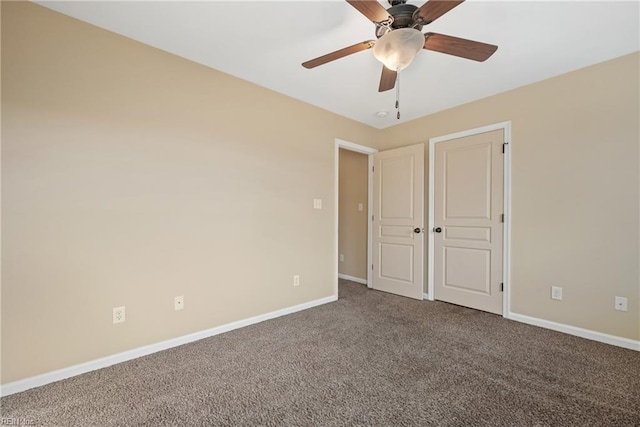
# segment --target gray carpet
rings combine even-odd
[[[640,426],[640,353],[505,320],[500,317],[444,303],[421,302],[366,289],[363,285],[341,281],[339,301],[117,365],[1,399],[2,417],[20,418],[36,425],[75,426],[172,426],[267,425],[308,426],[312,425],[445,426]]]

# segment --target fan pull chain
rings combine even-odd
[[[396,100],[395,107],[397,111],[397,119],[400,120],[400,72],[397,72],[396,83]]]

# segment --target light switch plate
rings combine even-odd
[[[358,206],[358,211],[363,211],[363,203],[359,203]]]
[[[314,209],[322,209],[322,199],[314,199],[313,201],[313,205]]]

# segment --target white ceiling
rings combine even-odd
[[[298,99],[377,128],[383,128],[640,50],[640,3],[636,1],[494,1],[468,0],[423,29],[497,45],[499,50],[483,64],[427,50],[421,51],[411,66],[401,73],[401,121],[394,118],[395,91],[377,93],[381,69],[370,49],[311,70],[304,69],[300,64],[305,61],[355,43],[375,38],[373,24],[344,0],[308,1],[237,1],[110,1],[38,2],[46,7]],[[377,111],[390,111],[386,118],[376,117]],[[419,6],[424,1],[408,1]]]

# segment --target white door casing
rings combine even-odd
[[[424,143],[374,154],[373,237],[373,288],[379,290],[421,300],[423,299],[424,273]]]
[[[433,228],[432,232],[433,246],[433,289],[436,299],[498,314],[503,314],[503,258],[504,162],[503,158],[504,128],[490,131],[476,133],[440,142],[434,146],[433,175]]]

